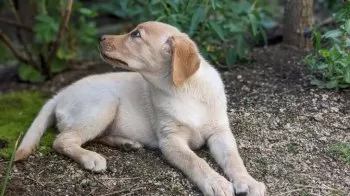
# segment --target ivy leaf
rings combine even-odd
[[[45,81],[45,77],[38,71],[36,70],[31,66],[25,64],[21,64],[19,68],[19,75],[22,81],[27,81],[35,83],[39,83]]]
[[[58,21],[53,18],[53,17],[43,14],[36,16],[36,23],[34,27],[34,30],[36,38],[38,41],[49,42],[53,39],[58,31],[59,26]]]

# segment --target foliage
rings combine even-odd
[[[332,146],[331,151],[331,155],[337,159],[338,159],[344,162],[345,163],[350,164],[350,143],[348,142],[344,142],[338,141]]]
[[[22,44],[16,48],[28,58],[27,62],[19,60],[19,75],[22,80],[33,82],[41,82],[49,78],[53,75],[67,69],[69,62],[76,59],[89,49],[89,50],[97,44],[96,41],[97,31],[95,27],[95,23],[90,20],[96,16],[96,12],[84,7],[78,2],[73,3],[71,16],[75,19],[69,22],[67,27],[61,24],[65,16],[66,6],[66,0],[55,0],[51,1],[43,0],[38,1],[33,1],[37,11],[36,13],[34,26],[30,27],[31,32],[30,36],[34,37],[31,43],[18,42]],[[13,4],[12,0],[8,0],[7,6],[13,10],[15,16],[18,14]],[[29,33],[22,29],[16,29],[24,33]],[[21,40],[20,35],[17,41]],[[58,41],[57,48],[56,45],[56,41]],[[57,50],[53,51],[56,46]],[[59,35],[62,30],[61,37]]]
[[[318,6],[322,7],[321,6],[334,11],[334,10],[339,9],[341,5],[338,3],[344,0],[335,0],[337,1],[333,0],[315,0],[314,4],[316,5],[314,6]]]
[[[10,176],[11,175],[13,162],[14,162],[15,152],[19,143],[19,141],[22,135],[22,132],[21,132],[17,139],[13,148],[13,150],[7,167],[4,178],[3,177],[3,182],[2,184],[0,196],[4,196],[8,182],[9,182]]]
[[[317,79],[312,80],[312,83],[322,88],[327,88],[331,89],[336,88],[345,88],[350,87],[350,2],[346,2],[348,3],[344,3],[342,7],[334,16],[335,21],[339,24],[338,28],[328,31],[322,35],[314,29],[313,35],[314,34],[315,51],[313,54],[306,56],[306,61],[317,77]]]
[[[104,11],[113,14],[118,17],[131,20],[135,23],[151,20],[161,21],[176,26],[182,31],[187,33],[198,43],[202,54],[215,63],[221,63],[225,62],[228,68],[231,68],[236,62],[249,61],[252,44],[258,39],[262,39],[266,40],[265,28],[275,24],[271,19],[271,13],[261,0],[234,1],[230,0],[195,0],[191,1],[169,0],[153,0],[135,1],[121,0],[119,1],[113,1],[103,4],[98,4],[94,6],[94,10]]]
[[[7,143],[6,147],[0,149],[0,156],[9,158],[11,154],[16,141],[18,137],[21,132],[25,133],[34,119],[45,102],[48,96],[40,92],[32,91],[27,91],[21,92],[12,93],[0,96],[0,111],[5,111],[0,113],[0,140],[6,141]],[[53,129],[49,129],[45,134],[40,143],[40,150],[43,152],[49,152],[55,135]]]

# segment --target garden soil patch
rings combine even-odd
[[[255,62],[248,65],[238,65],[232,72],[221,71],[226,88],[228,100],[228,112],[232,130],[237,140],[240,153],[251,175],[266,184],[268,189],[268,195],[336,195],[345,196],[350,195],[350,165],[338,159],[330,152],[333,145],[338,141],[350,141],[350,91],[330,91],[316,88],[310,85],[311,77],[302,60],[304,53],[278,45],[265,48],[259,48],[254,51]],[[169,165],[158,150],[143,149],[131,152],[127,152],[97,144],[87,144],[87,148],[102,154],[107,158],[108,170],[101,174],[95,174],[84,170],[76,163],[69,159],[54,152],[44,155],[38,152],[34,153],[27,161],[15,164],[6,195],[111,195],[200,195],[198,189],[178,170]],[[19,84],[18,82],[4,82],[0,84],[1,93],[26,89],[39,89],[50,92],[54,92],[82,77],[89,74],[113,71],[109,66],[102,64],[92,66],[87,69],[75,69],[56,76],[53,80],[42,85]],[[210,156],[208,149],[204,148],[196,152],[219,172],[222,172]],[[6,159],[0,159],[0,171],[5,171],[7,164]]]

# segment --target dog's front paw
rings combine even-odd
[[[85,169],[90,170],[96,172],[101,172],[105,170],[106,170],[106,159],[96,152],[89,151],[85,153],[80,157],[80,162],[83,166]]]
[[[264,183],[257,181],[249,175],[245,175],[237,177],[233,180],[232,181],[234,189],[235,195],[236,196],[264,196],[266,189]]]
[[[218,175],[215,176],[210,178],[200,186],[201,191],[202,191],[205,196],[233,196],[234,194],[232,183],[222,176]]]

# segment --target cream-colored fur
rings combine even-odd
[[[206,195],[236,195],[260,196],[264,195],[265,189],[264,184],[253,179],[248,173],[238,152],[236,142],[230,129],[228,117],[226,112],[227,106],[223,83],[217,71],[200,55],[194,42],[186,35],[169,25],[157,22],[147,22],[141,24],[129,34],[115,36],[111,35],[101,37],[99,46],[102,58],[109,64],[135,71],[136,72],[114,73],[90,76],[78,81],[64,89],[50,100],[42,109],[25,136],[16,154],[16,160],[26,159],[35,148],[46,128],[56,120],[59,133],[53,144],[55,150],[77,161],[86,169],[99,172],[106,169],[106,159],[97,153],[82,148],[81,145],[90,140],[97,140],[108,145],[132,148],[138,148],[145,146],[160,149],[167,160],[187,175],[199,188]],[[192,151],[207,144],[213,156],[225,173],[226,178],[217,173],[202,159]]]

